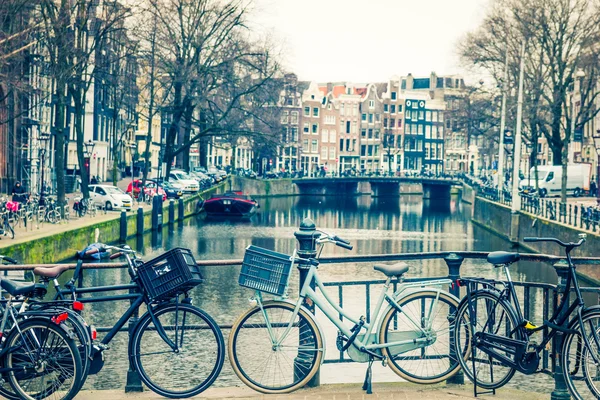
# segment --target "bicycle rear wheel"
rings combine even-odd
[[[516,370],[508,366],[503,365],[500,361],[494,359],[482,351],[474,344],[472,339],[476,332],[485,332],[520,340],[524,340],[520,330],[516,330],[512,335],[510,334],[517,325],[517,319],[511,305],[504,301],[494,292],[487,290],[480,290],[471,294],[471,308],[465,296],[459,305],[456,316],[456,321],[467,321],[468,330],[456,330],[455,341],[455,348],[461,367],[469,379],[473,382],[476,375],[477,379],[477,386],[490,390],[500,388],[511,380]],[[469,346],[474,346],[474,351],[471,347],[466,354],[458,350]],[[470,308],[474,312],[472,325],[471,321]],[[506,351],[506,357],[515,357]]]
[[[578,331],[578,334],[567,334],[564,338],[560,361],[563,368],[563,374],[569,390],[572,396],[577,399],[595,399],[600,398],[600,371],[596,365],[590,352],[593,351],[599,357],[599,347],[594,337],[600,338],[600,311],[596,310],[586,313],[582,316],[583,326],[583,330],[576,319],[570,328]],[[587,348],[583,339],[585,334],[592,348]]]
[[[22,399],[44,399],[69,400],[74,398],[80,388],[80,382],[82,375],[82,367],[79,352],[74,342],[61,327],[55,324],[48,319],[38,318],[32,318],[18,324],[20,329],[12,329],[7,340],[6,344],[11,351],[7,353],[4,360],[6,367],[15,370],[8,373],[11,386]]]
[[[169,303],[154,310],[155,319],[163,327],[168,338],[178,346],[175,351],[160,336],[150,314],[146,313],[140,320],[134,331],[129,350],[135,367],[146,386],[159,395],[171,398],[185,398],[197,395],[210,386],[218,376],[224,363],[225,349],[223,336],[217,324],[207,313],[196,307],[188,304]]]
[[[265,303],[261,307],[254,307],[243,314],[233,326],[229,338],[228,355],[234,371],[243,382],[254,390],[265,393],[289,393],[307,384],[318,370],[323,356],[323,340],[320,332],[312,317],[302,309],[293,320],[294,304],[275,301]],[[270,325],[270,333],[265,319],[265,315]]]
[[[379,343],[390,343],[394,342],[403,343],[381,349],[383,353],[388,359],[389,366],[396,374],[409,381],[422,384],[430,384],[440,382],[453,376],[461,368],[453,349],[454,320],[459,302],[452,296],[445,292],[439,292],[432,290],[420,291],[399,299],[398,304],[401,310],[392,307],[385,315],[381,322]],[[467,329],[464,321],[456,327],[462,330]],[[464,355],[468,350],[468,345],[460,351]],[[404,343],[414,340],[418,343]]]

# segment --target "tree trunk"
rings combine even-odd
[[[85,112],[82,100],[84,97],[81,88],[75,88],[72,92],[73,101],[75,107],[74,118],[76,137],[76,149],[81,181],[81,190],[84,198],[89,198],[89,189],[88,185],[89,181],[89,174],[85,165],[85,158],[83,150],[84,145],[83,118]]]
[[[176,138],[179,131],[179,125],[183,114],[182,95],[182,83],[175,83],[174,88],[174,95],[172,111],[173,115],[173,119],[169,127],[166,140],[164,155],[164,161],[166,164],[165,180],[168,180],[174,155],[173,152]]]
[[[566,203],[567,199],[567,177],[568,155],[568,146],[564,145],[563,144],[562,153],[562,166],[561,189],[561,203]]]
[[[188,107],[185,111],[185,129],[183,135],[183,139],[181,143],[179,143],[180,146],[190,141],[192,125],[193,107]],[[190,172],[190,152],[188,147],[187,151],[183,151],[181,155],[181,159],[182,167],[186,172]]]
[[[155,30],[153,33],[151,48],[151,63],[149,95],[148,118],[148,131],[145,142],[146,146],[144,161],[144,168],[142,178],[142,188],[144,188],[147,180],[150,166],[149,164],[151,152],[152,138],[152,125],[154,114],[154,100],[155,62],[155,49],[156,41]],[[154,23],[156,26],[156,17]],[[158,167],[160,168],[160,159]],[[133,194],[133,187],[132,189],[132,196]]]

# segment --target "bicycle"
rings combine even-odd
[[[379,360],[403,378],[415,383],[435,383],[448,379],[458,371],[460,366],[452,351],[452,330],[454,313],[459,303],[458,299],[440,288],[451,284],[451,280],[443,279],[415,282],[402,282],[408,267],[405,263],[374,266],[375,270],[383,273],[386,277],[383,289],[377,300],[370,323],[362,316],[358,318],[351,316],[328,296],[317,273],[318,259],[325,244],[330,243],[348,249],[353,249],[348,241],[318,230],[313,240],[321,247],[315,258],[306,259],[297,257],[296,251],[290,256],[250,245],[246,250],[239,281],[240,285],[256,290],[251,302],[252,308],[242,314],[232,327],[229,339],[228,353],[234,372],[248,386],[262,393],[289,393],[305,385],[315,375],[323,360],[325,349],[323,334],[313,315],[304,305],[307,300],[315,305],[339,331],[336,343],[338,350],[347,352],[352,361],[368,363],[363,389],[371,394],[371,367],[374,360]],[[287,287],[291,269],[295,263],[307,272],[297,301],[287,301]],[[397,291],[391,295],[387,293],[394,277],[399,284]],[[275,300],[263,301],[262,292],[280,297]],[[351,328],[345,324],[342,317],[354,324]],[[319,288],[320,296],[313,287],[313,282]],[[383,301],[389,303],[382,312]],[[376,330],[375,321],[380,321]]]
[[[38,267],[33,271],[38,275],[43,272],[49,280],[53,280],[56,290],[56,299],[71,299],[86,303],[88,299],[79,296],[88,293],[129,290],[130,294],[105,297],[106,301],[130,300],[130,306],[100,342],[92,346],[90,374],[97,374],[103,367],[103,353],[117,333],[121,331],[142,304],[146,304],[147,312],[141,316],[132,331],[128,348],[130,362],[146,386],[159,395],[171,398],[185,398],[197,395],[210,386],[218,376],[224,363],[225,347],[222,333],[217,324],[206,312],[193,305],[188,292],[203,281],[191,252],[187,249],[175,248],[146,263],[136,257],[136,253],[128,247],[105,246],[104,251],[117,250],[110,258],[125,257],[129,274],[132,280],[130,284],[85,288],[76,287],[74,283],[82,277],[82,264],[78,263],[73,278],[61,289],[56,278],[65,270],[63,266],[56,266],[53,271],[41,271]],[[180,374],[194,366],[193,374]],[[89,301],[102,301],[97,297]]]
[[[3,339],[0,345],[0,394],[9,399],[43,399],[47,398],[69,400],[73,398],[81,388],[82,367],[80,356],[71,331],[67,324],[68,312],[58,304],[53,304],[51,308],[43,308],[37,309],[28,304],[27,299],[38,296],[44,291],[44,286],[34,283],[20,283],[3,278],[0,282],[0,287],[11,295],[10,299],[0,301],[2,319],[0,325]],[[9,383],[10,387],[6,387],[5,382]]]
[[[0,235],[6,236],[12,239],[14,239],[15,235],[14,229],[10,222],[10,217],[9,212],[10,211],[7,210],[0,212],[0,221],[1,219],[0,226]]]
[[[598,351],[600,347],[600,306],[586,307],[579,287],[574,263],[569,252],[585,243],[586,234],[580,234],[580,241],[566,243],[554,238],[525,237],[524,242],[554,242],[565,248],[566,259],[569,273],[565,287],[565,293],[551,318],[539,327],[524,319],[509,271],[510,265],[519,259],[518,253],[494,252],[489,254],[487,260],[496,267],[505,269],[506,281],[499,281],[474,278],[461,279],[459,283],[467,287],[467,293],[460,303],[456,315],[456,321],[467,320],[469,325],[464,338],[458,333],[455,337],[455,350],[469,346],[472,351],[463,353],[467,357],[459,357],[459,361],[466,375],[474,384],[474,395],[478,394],[477,387],[493,391],[508,383],[517,371],[528,375],[538,372],[540,354],[556,335],[564,335],[560,357],[560,363],[569,392],[577,399],[584,399],[583,395],[575,385],[584,382],[589,394],[596,398],[600,397],[600,389],[596,386],[598,382],[597,367],[600,362]],[[546,338],[538,344],[531,340],[531,335],[542,330],[549,330]],[[569,295],[573,289],[576,298],[570,304]],[[586,325],[591,328],[589,334],[585,330]]]

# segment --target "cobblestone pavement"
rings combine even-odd
[[[261,399],[276,400],[280,399],[299,400],[332,400],[387,399],[410,400],[416,399],[429,400],[447,400],[474,399],[471,385],[428,385],[422,386],[404,383],[377,383],[373,385],[373,395],[367,395],[361,388],[361,384],[323,385],[317,388],[305,389],[286,395],[263,395],[245,387],[219,388],[211,388],[195,398],[218,399]],[[114,391],[85,391],[76,396],[78,400],[112,399],[117,400],[140,399],[161,399],[163,398],[149,391],[126,394],[122,391]],[[512,400],[525,397],[529,400],[548,399],[548,394],[531,393],[512,389],[501,389],[495,395],[480,395],[476,398],[499,400]]]

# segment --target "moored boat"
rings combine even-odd
[[[203,201],[200,201],[198,205],[199,211],[209,217],[229,217],[248,218],[255,214],[259,206],[257,201],[244,194],[240,191],[230,191],[223,194],[213,194],[210,198]]]

